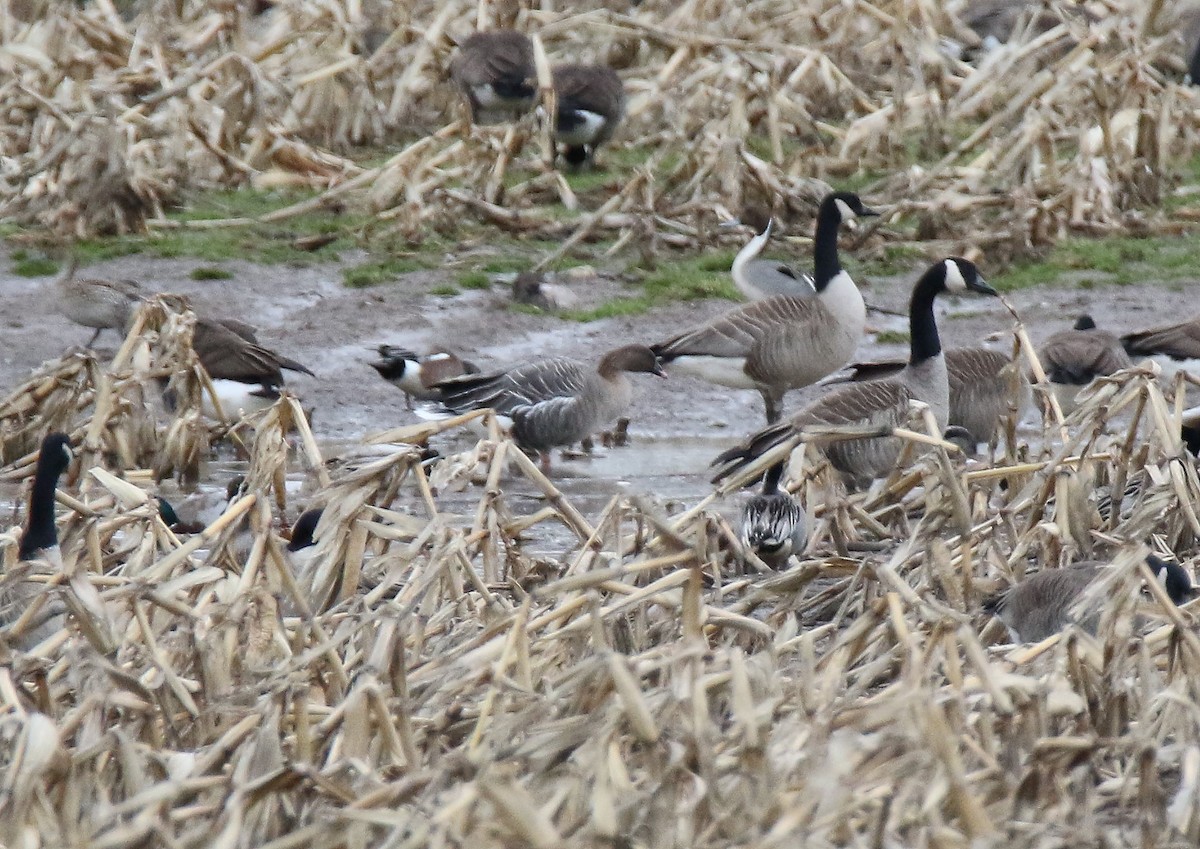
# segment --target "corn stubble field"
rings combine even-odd
[[[1190,846],[1200,842],[1200,647],[1192,610],[1174,608],[1141,563],[1147,545],[1194,563],[1200,531],[1200,482],[1177,437],[1183,386],[1164,391],[1144,369],[1103,382],[1064,425],[1047,399],[1045,442],[967,471],[934,435],[870,491],[847,496],[811,447],[801,465],[812,526],[811,556],[778,573],[757,570],[712,504],[740,480],[672,515],[648,499],[615,498],[599,515],[583,516],[515,445],[490,437],[467,452],[425,465],[419,446],[454,421],[383,432],[341,462],[326,464],[294,401],[284,400],[251,427],[215,428],[197,415],[203,377],[190,350],[191,314],[160,298],[146,305],[111,363],[78,353],[48,364],[0,404],[4,480],[27,479],[39,436],[51,427],[71,432],[83,455],[61,531],[72,625],[28,653],[5,647],[0,676],[0,842],[9,847],[836,846]],[[998,264],[1070,233],[1171,233],[1187,215],[1160,214],[1181,164],[1197,153],[1200,95],[1185,86],[1171,4],[1111,1],[1091,25],[1075,21],[966,65],[938,51],[939,36],[966,37],[957,18],[933,0],[788,3],[649,0],[634,10],[581,2],[564,11],[498,4],[492,21],[538,34],[548,54],[600,59],[621,70],[631,102],[616,148],[635,142],[655,150],[629,181],[584,204],[556,172],[532,167],[550,148],[533,123],[463,132],[444,73],[450,41],[474,29],[481,8],[466,2],[346,3],[285,0],[264,16],[192,0],[123,9],[102,1],[82,8],[0,0],[0,216],[65,238],[167,226],[163,211],[193,188],[315,186],[322,194],[277,216],[351,204],[372,214],[376,230],[414,241],[472,219],[573,244],[607,233],[617,250],[701,249],[718,218],[759,208],[802,228],[826,184],[877,173],[865,191],[892,213],[861,250],[915,240],[932,255],[976,254]],[[979,605],[1035,563],[1052,566],[1086,556],[1111,557],[1115,568],[1089,595],[1106,609],[1095,636],[1073,629],[1037,645],[1013,646]],[[145,489],[157,477],[189,478],[218,435],[250,451],[249,491],[213,525],[185,542],[164,527]],[[285,471],[304,467],[329,498],[314,572],[299,586],[271,526],[283,515]],[[555,559],[529,556],[521,535],[541,523],[562,523],[578,542]],[[143,401],[158,374],[172,375],[182,403],[170,423],[155,422]],[[520,516],[506,504],[505,480],[522,476],[547,495],[541,511]],[[1144,471],[1145,486],[1101,516],[1092,495]],[[381,166],[356,166],[352,149],[399,138],[404,146]],[[449,513],[439,496],[464,489],[478,504],[465,515]],[[247,558],[235,552],[234,532],[248,524],[256,540]],[[6,568],[16,564],[15,533],[1,537]]]

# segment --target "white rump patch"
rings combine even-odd
[[[968,288],[960,268],[956,262],[950,259],[944,260],[945,270],[945,285],[947,290],[954,293],[959,293],[964,291]]]
[[[668,366],[675,373],[696,377],[709,382],[728,387],[745,389],[756,388],[757,384],[744,372],[745,359],[741,357],[734,358],[710,356],[687,355],[679,357],[671,361]]]
[[[835,198],[835,204],[840,214],[843,221],[848,221],[857,217],[853,209],[845,201],[840,198]]]
[[[575,110],[573,114],[583,122],[569,132],[556,134],[559,141],[570,146],[585,145],[591,143],[605,126],[607,119],[601,114],[585,110]]]

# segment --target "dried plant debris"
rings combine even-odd
[[[232,428],[250,452],[246,481],[217,519],[190,537],[168,529],[153,498],[154,463],[182,463],[211,433],[197,422],[201,385],[188,342],[194,315],[161,297],[142,307],[112,364],[77,355],[49,365],[0,405],[9,481],[31,478],[34,446],[48,425],[71,432],[80,458],[61,483],[58,531],[61,559],[36,563],[43,593],[70,613],[33,646],[0,632],[1,840],[5,845],[344,846],[644,846],[1193,845],[1200,837],[1199,651],[1194,606],[1175,607],[1143,564],[1148,551],[1175,558],[1191,573],[1200,559],[1200,480],[1179,439],[1179,410],[1148,367],[1124,370],[1094,383],[1065,420],[1022,328],[1016,329],[1046,421],[1041,441],[1007,445],[968,463],[914,429],[897,471],[864,491],[846,494],[813,443],[794,452],[789,470],[811,517],[806,550],[775,571],[749,567],[738,535],[714,508],[733,484],[672,515],[648,497],[616,496],[596,515],[585,515],[482,413],[392,430],[326,463],[293,397]],[[1109,565],[1079,599],[1079,623],[1034,645],[1012,645],[985,601],[1032,574],[1089,558]],[[479,419],[491,432],[467,451],[439,458],[425,447],[443,432]],[[136,401],[154,374],[174,379],[185,413],[138,407]],[[286,545],[282,532],[303,506],[323,507],[308,547]],[[551,523],[568,542],[535,556],[527,542]],[[22,575],[15,533],[0,534],[5,575]],[[283,477],[305,471],[308,504],[288,497]],[[542,494],[535,512],[517,509],[516,489]]]
[[[163,212],[189,189],[247,185],[316,187],[324,196],[272,214],[275,219],[330,203],[359,205],[402,236],[418,242],[432,230],[454,231],[465,213],[514,232],[553,238],[613,238],[619,245],[698,245],[712,239],[716,221],[734,216],[806,227],[815,197],[852,178],[903,225],[878,231],[883,238],[948,239],[961,254],[975,247],[1000,259],[1071,233],[1143,232],[1172,224],[1160,213],[1178,164],[1195,157],[1199,135],[1197,91],[1183,82],[1194,48],[1194,10],[1164,2],[932,3],[927,0],[882,0],[864,5],[822,0],[799,10],[765,0],[729,5],[713,0],[572,3],[560,10],[513,3],[290,0],[252,5],[138,0],[124,4],[9,1],[17,8],[0,29],[0,216],[80,235],[163,226]],[[618,70],[628,98],[625,122],[604,154],[638,164],[583,199],[553,170],[553,142],[533,114],[495,127],[471,127],[448,74],[455,47],[478,29],[500,26],[538,36],[536,59],[604,63]],[[353,146],[385,143],[397,152],[374,168],[355,165]],[[554,206],[590,211],[578,222],[564,221]]]

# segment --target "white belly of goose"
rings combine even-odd
[[[230,380],[220,379],[212,381],[221,408],[227,418],[234,419],[266,409],[273,405],[279,396],[275,393],[269,396],[262,395],[263,387],[256,384],[248,384]],[[207,392],[202,392],[202,414],[210,418],[219,418],[210,396]]]
[[[580,109],[572,112],[578,123],[568,131],[556,133],[558,140],[564,144],[571,146],[590,144],[603,129],[607,120],[602,114]]]
[[[744,369],[746,360],[742,357],[722,357],[702,355],[686,355],[672,360],[669,367],[672,372],[699,378],[712,383],[730,388],[745,389],[756,388],[757,384],[747,375]]]

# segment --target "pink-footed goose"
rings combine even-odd
[[[632,388],[626,373],[646,373],[665,376],[658,359],[650,349],[641,345],[629,345],[607,352],[594,368],[569,358],[559,357],[536,360],[499,373],[463,376],[436,384],[443,407],[454,414],[476,409],[492,408],[511,428],[512,437],[520,446],[540,454],[543,466],[549,467],[549,449],[581,441],[623,414],[631,402]]]

